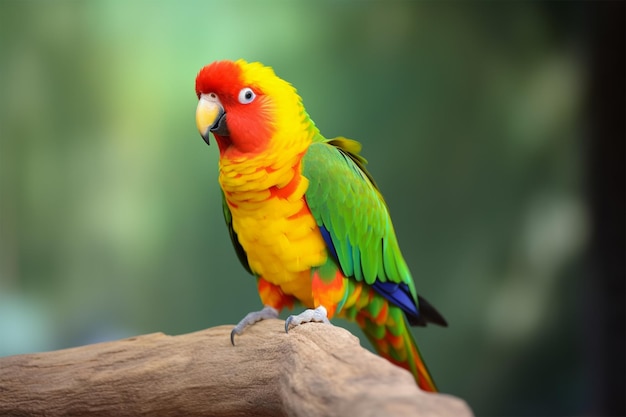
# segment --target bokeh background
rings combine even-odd
[[[439,3],[390,2],[112,1],[0,2],[0,355],[45,351],[158,331],[174,335],[238,321],[245,313],[260,307],[253,280],[239,265],[223,222],[217,179],[217,147],[206,147],[195,128],[194,76],[203,65],[224,58],[263,61],[297,87],[310,114],[327,138],[341,134],[361,141],[372,172],[388,202],[403,250],[420,292],[444,313],[451,327],[418,329],[414,333],[440,389],[466,399],[477,415],[618,415],[624,403],[610,395],[623,389],[623,251],[613,243],[623,243],[623,168],[607,181],[602,157],[623,151],[623,135],[604,148],[605,137],[597,137],[605,108],[621,113],[593,89],[616,77],[623,100],[623,49],[602,41],[623,37],[623,2],[604,2],[604,8],[583,2]]]

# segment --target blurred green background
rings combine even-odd
[[[174,335],[234,322],[260,305],[253,280],[238,263],[223,222],[217,179],[217,147],[207,147],[196,131],[194,81],[199,68],[215,60],[243,58],[273,66],[278,75],[296,85],[310,114],[326,137],[341,135],[361,140],[371,170],[387,200],[403,250],[420,291],[445,315],[451,327],[414,330],[423,354],[441,390],[464,398],[478,415],[580,415],[589,411],[583,336],[580,323],[590,219],[585,193],[585,105],[588,50],[585,42],[586,14],[577,4],[499,3],[325,2],[112,1],[0,2],[0,356],[50,350],[159,331]]]

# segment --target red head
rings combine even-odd
[[[281,114],[290,114],[295,100],[295,110],[301,109],[300,100],[295,91],[290,85],[276,76],[271,68],[258,63],[250,63],[240,60],[235,62],[231,61],[217,61],[201,69],[196,78],[196,93],[199,99],[196,115],[197,126],[204,140],[208,143],[209,133],[214,134],[222,155],[227,152],[237,153],[257,153],[266,149],[276,130],[280,128]]]

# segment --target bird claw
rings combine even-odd
[[[285,322],[285,332],[288,333],[290,327],[299,325],[304,323],[311,322],[320,322],[330,324],[326,308],[324,306],[320,306],[315,309],[308,309],[297,315],[292,315],[287,318]]]
[[[230,336],[231,343],[234,347],[235,343],[234,340],[236,335],[241,335],[246,328],[251,325],[257,322],[262,320],[269,319],[278,318],[279,316],[278,310],[272,307],[266,306],[262,310],[248,313],[232,330]]]

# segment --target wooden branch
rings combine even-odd
[[[121,340],[44,353],[20,355],[0,358],[0,416],[23,416],[235,416],[239,415],[274,416],[448,416],[461,417],[473,415],[464,401],[447,395],[425,393],[419,390],[409,373],[360,347],[358,339],[342,328],[314,323],[302,325],[285,334],[282,320],[267,320],[254,325],[238,338],[234,347],[230,343],[229,336],[232,326],[222,326],[179,336],[169,336],[157,333]]]

